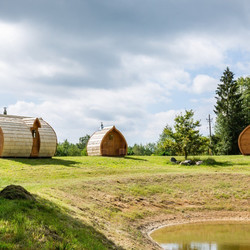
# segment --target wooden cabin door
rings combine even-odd
[[[115,142],[115,138],[113,133],[111,133],[108,135],[107,142],[107,155],[114,156],[115,154],[115,148],[114,150]]]
[[[40,136],[38,130],[38,128],[34,129],[33,127],[31,131],[32,132],[33,142],[32,150],[31,155],[31,157],[38,157],[39,153],[40,145]]]
[[[39,133],[38,128],[41,127],[40,123],[38,119],[36,119],[33,125],[34,126],[30,128],[32,135],[33,140],[32,151],[30,156],[33,157],[37,157],[39,156],[40,144],[40,137]]]

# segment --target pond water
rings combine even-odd
[[[224,222],[209,222],[188,224],[184,224],[172,226],[167,226],[154,231],[150,234],[151,238],[159,244],[163,249],[170,250],[250,250],[250,223],[246,222]]]

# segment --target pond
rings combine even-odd
[[[157,230],[153,231],[150,235],[151,238],[160,245],[163,249],[170,250],[250,250],[250,223],[248,222],[217,221],[215,222],[207,222],[199,223],[185,224],[170,226],[163,227]]]

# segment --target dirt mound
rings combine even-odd
[[[7,199],[13,200],[18,199],[28,200],[35,201],[35,199],[32,195],[31,193],[30,193],[25,189],[21,186],[19,185],[10,185],[6,187],[0,192],[0,197]]]

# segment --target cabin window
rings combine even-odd
[[[36,138],[36,130],[32,130],[32,137],[35,138]]]
[[[109,140],[113,140],[113,134],[109,134]]]

